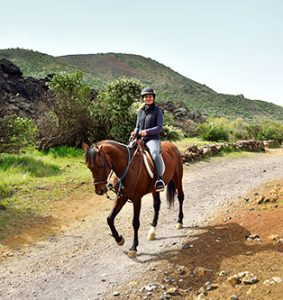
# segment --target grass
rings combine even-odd
[[[216,144],[213,142],[203,141],[201,138],[197,137],[193,137],[191,138],[185,138],[180,141],[175,141],[174,143],[178,148],[180,151],[184,151],[189,147],[195,145],[199,147],[201,147],[205,145],[212,144]]]
[[[43,218],[50,210],[53,201],[64,199],[68,197],[70,192],[74,189],[81,186],[82,182],[87,182],[91,179],[89,171],[84,164],[84,155],[82,150],[65,147],[58,147],[46,152],[41,152],[30,148],[26,153],[18,154],[0,154],[0,239],[4,237],[5,228],[8,226],[18,226],[23,218]]]

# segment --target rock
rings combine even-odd
[[[249,240],[254,240],[259,241],[260,240],[260,236],[256,234],[251,234],[246,236],[246,240],[251,241]]]
[[[267,279],[263,281],[263,285],[268,286],[273,285],[271,284],[275,284],[275,282],[273,280]]]
[[[35,118],[36,116],[38,105],[45,102],[47,96],[48,88],[45,80],[34,79],[30,77],[24,78],[22,73],[20,69],[15,65],[11,62],[5,59],[0,59],[0,118],[10,115],[14,114],[18,116],[23,117]]]
[[[247,284],[253,284],[258,282],[258,281],[257,277],[253,274],[251,273],[246,274],[243,278],[240,279],[242,283]]]
[[[280,236],[276,234],[271,234],[273,235],[269,235],[268,238],[270,240],[275,241],[281,238],[280,237]]]
[[[167,293],[170,295],[177,295],[178,289],[175,287],[171,287],[173,288],[169,288],[166,292]]]
[[[235,275],[228,277],[227,281],[233,286],[234,286],[240,283],[240,279],[238,275],[236,273]]]
[[[116,297],[120,295],[120,292],[118,291],[114,291],[113,294],[114,297]]]
[[[140,292],[145,292],[143,291],[150,292],[154,291],[157,287],[157,285],[151,283],[149,284],[148,284],[144,286],[140,289]]]
[[[220,271],[218,274],[218,276],[223,277],[227,276],[227,272],[225,271]]]
[[[204,286],[205,290],[208,291],[216,289],[218,286],[217,284],[214,284],[210,282],[206,282]]]
[[[282,282],[282,278],[280,277],[275,276],[271,278],[273,279],[272,280],[277,283],[281,283]]]
[[[199,277],[203,277],[207,272],[208,270],[202,267],[197,267],[193,270],[193,274]]]
[[[185,268],[185,266],[179,266],[177,270],[178,275],[184,275],[186,273]]]
[[[258,280],[256,276],[254,274],[247,271],[246,271],[235,274],[227,279],[227,280],[231,285],[235,286],[235,285],[240,283],[249,284],[253,284],[257,282],[258,282]]]

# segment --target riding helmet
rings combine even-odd
[[[143,89],[141,93],[142,98],[144,95],[153,95],[155,99],[156,94],[153,88],[149,87],[147,87]]]

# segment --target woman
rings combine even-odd
[[[136,138],[137,134],[141,136],[149,150],[153,160],[157,174],[157,180],[155,186],[156,191],[163,191],[165,187],[165,184],[162,177],[164,172],[163,163],[162,159],[160,155],[160,133],[163,127],[163,113],[162,109],[155,104],[155,100],[156,92],[150,87],[142,89],[141,96],[145,105],[140,109],[137,116],[136,127],[131,134],[131,138]]]

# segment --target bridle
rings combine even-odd
[[[112,170],[112,166],[109,163],[106,158],[106,156],[104,152],[102,152],[102,156],[103,164],[102,166],[96,166],[100,169],[104,169],[104,172],[106,175],[107,171],[107,167],[110,170]],[[106,177],[102,179],[103,178],[101,178],[94,180],[93,179],[93,184],[94,186],[102,184],[108,184],[108,178],[111,176],[107,175],[106,176]],[[110,173],[112,173],[111,171]]]
[[[105,171],[105,175],[107,172],[107,168],[112,171],[104,178],[100,178],[93,181],[94,186],[101,184],[107,185],[106,186],[108,190],[114,190],[111,183],[109,183],[109,181],[113,173],[113,170],[111,165],[108,161],[104,152],[102,150],[102,157],[103,163],[101,166],[97,166],[100,170],[102,167]],[[130,147],[127,145],[118,142],[116,143],[122,145],[127,148],[128,156],[128,160],[126,168],[124,170],[120,176],[116,175],[118,179],[119,185],[118,183],[118,188],[116,193],[118,198],[120,194],[123,187],[123,183],[122,182],[128,173],[130,165],[133,159],[136,154],[138,149],[136,149],[136,150],[132,158],[131,159]],[[107,196],[109,199],[108,195]]]

